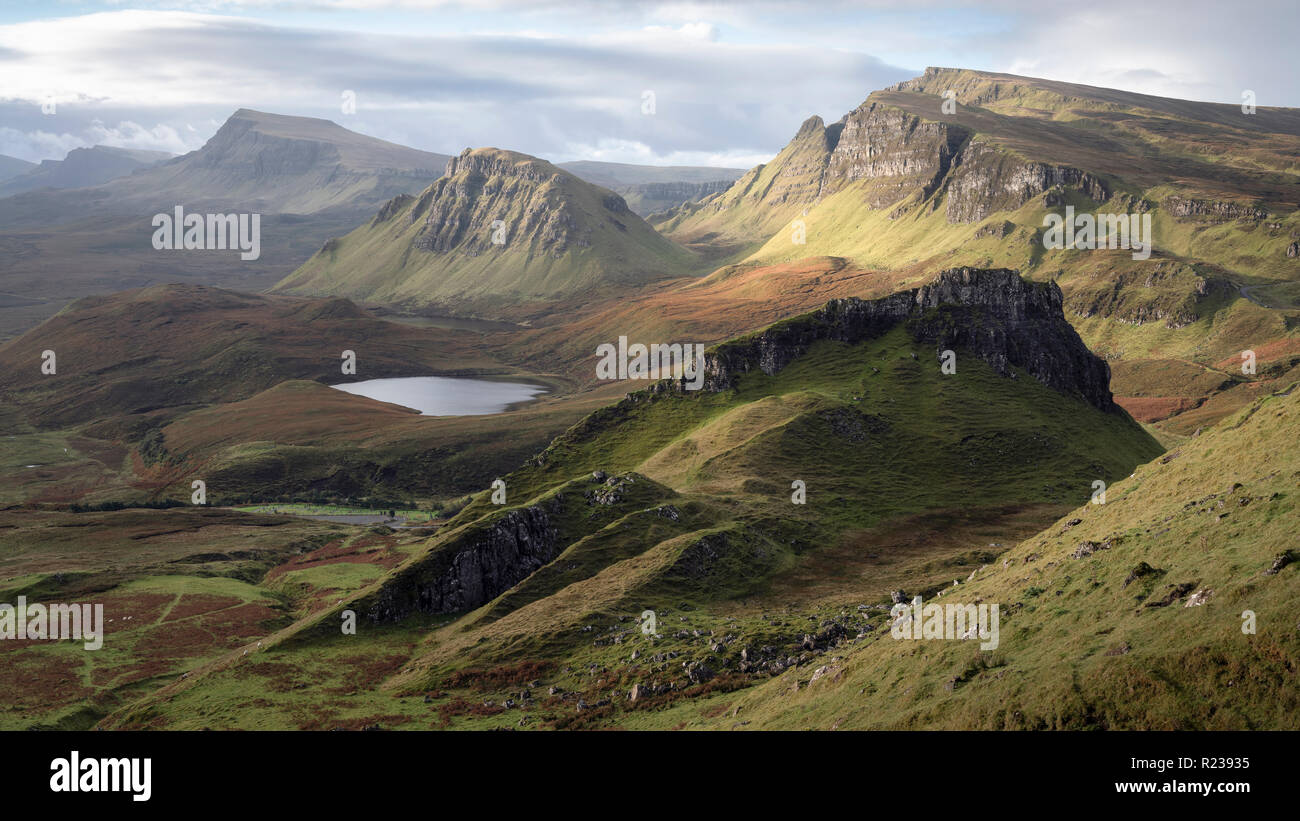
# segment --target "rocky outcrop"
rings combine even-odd
[[[722,191],[697,202],[688,200],[668,214],[656,215],[670,223],[677,219],[689,219],[697,215],[717,214],[735,210],[742,214],[754,206],[760,206],[760,212],[753,215],[761,225],[772,227],[817,201],[821,195],[830,157],[837,146],[843,126],[842,122],[826,126],[821,117],[813,116],[805,120],[789,143],[768,163],[755,166]]]
[[[1180,263],[1162,261],[1140,271],[1119,271],[1108,280],[1078,286],[1072,291],[1064,306],[1071,314],[1084,318],[1103,316],[1118,322],[1134,325],[1161,322],[1171,330],[1185,327],[1201,319],[1203,302],[1231,296],[1237,292],[1236,286],[1224,279],[1199,274],[1194,267]]]
[[[881,208],[898,201],[919,188],[927,198],[947,173],[960,147],[970,136],[968,129],[946,122],[922,119],[892,106],[882,105],[869,100],[841,120],[838,138],[824,170],[818,196],[825,196],[855,182],[867,181],[867,201],[873,208]]]
[[[382,206],[372,221],[371,226],[386,222],[391,219],[398,213],[414,200],[414,196],[407,194],[400,194],[390,200]]]
[[[1066,187],[1075,188],[1098,203],[1110,198],[1109,188],[1100,177],[1073,167],[1027,161],[980,140],[971,140],[955,159],[955,168],[944,186],[945,214],[949,223],[975,223],[996,212],[1015,210],[1033,198],[1047,191]]]
[[[429,560],[415,564],[386,585],[366,606],[366,615],[373,621],[394,621],[416,612],[436,614],[466,611],[486,603],[528,576],[555,557],[559,549],[558,533],[552,520],[559,503],[553,499],[550,504],[514,509],[486,523],[479,524],[443,548]]]
[[[772,376],[805,352],[815,341],[832,340],[853,344],[881,335],[901,323],[916,341],[934,344],[936,352],[959,348],[977,356],[1003,376],[1013,376],[1015,368],[1023,369],[1040,382],[1067,395],[1076,396],[1103,411],[1116,411],[1109,385],[1109,367],[1086,347],[1064,316],[1061,289],[1054,283],[1028,283],[1012,270],[960,268],[943,272],[930,284],[873,301],[854,298],[832,300],[819,310],[781,322],[764,331],[720,346],[705,354],[704,389],[716,392],[731,389],[741,375],[756,370]],[[680,389],[682,382],[659,382],[660,390]]]
[[[955,122],[939,116],[925,118],[873,97],[829,127],[817,116],[806,121],[788,145],[768,165],[755,168],[722,193],[697,205],[688,203],[676,214],[685,220],[700,212],[722,212],[746,202],[777,210],[785,218],[793,205],[808,207],[848,187],[859,185],[865,205],[877,209],[898,205],[912,197],[936,210],[942,206],[949,223],[977,223],[995,212],[1015,210],[1043,192],[1073,187],[1099,203],[1111,198],[1110,186],[1098,175],[1070,166],[1028,160]]]
[[[536,572],[577,541],[638,510],[677,522],[683,518],[678,508],[662,504],[676,495],[673,491],[637,473],[610,475],[598,470],[584,479],[574,480],[532,504],[486,515],[454,532],[442,543],[435,543],[428,554],[407,565],[375,591],[350,606],[376,623],[398,620],[414,613],[438,614],[464,612],[487,604]]]
[[[1265,209],[1238,203],[1213,200],[1194,199],[1171,194],[1161,202],[1162,208],[1178,219],[1189,220],[1205,220],[1219,222],[1244,219],[1255,221],[1267,219],[1269,215]]]
[[[457,250],[478,253],[509,243],[523,244],[544,255],[590,246],[590,226],[581,225],[574,204],[561,191],[569,176],[545,161],[508,151],[485,149],[476,151],[467,150],[447,163],[446,174],[423,193],[412,212],[411,220],[423,220],[424,228],[413,244],[419,250],[441,253]],[[600,202],[613,215],[630,214],[624,199],[612,193]]]

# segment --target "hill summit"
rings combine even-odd
[[[481,309],[526,301],[572,297],[609,286],[634,285],[684,273],[693,264],[691,254],[659,235],[614,192],[586,182],[542,159],[496,148],[467,149],[448,162],[445,174],[417,196],[400,196],[386,203],[371,221],[342,238],[332,240],[276,288],[292,293],[341,295],[371,301],[423,306],[438,305],[448,310]]]

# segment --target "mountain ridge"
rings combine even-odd
[[[385,204],[372,220],[343,237],[332,239],[314,256],[276,286],[277,291],[304,294],[340,294],[368,301],[440,307],[450,311],[497,310],[528,301],[591,294],[594,289],[632,286],[688,271],[693,255],[660,236],[614,192],[586,182],[547,161],[521,153],[493,148],[468,149],[448,162],[446,174],[416,196],[402,196]]]

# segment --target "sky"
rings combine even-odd
[[[1257,105],[1300,107],[1300,61],[1293,43],[1300,6],[1295,0],[1244,3],[1026,0],[863,2],[696,2],[605,0],[445,2],[441,0],[43,0],[0,0],[0,153],[31,161],[62,158],[72,148],[98,144],[184,153],[198,148],[239,108],[330,119],[355,131],[446,155],[489,144],[559,161],[582,160],[747,168],[771,158],[814,113],[831,123],[862,103],[870,92],[917,75],[928,65],[998,71],[1189,99],[1239,104],[1246,89],[1255,92]]]

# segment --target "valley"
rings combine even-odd
[[[1300,423],[1300,215],[1300,113],[1267,107],[1245,120],[1234,108],[982,71],[935,68],[870,96],[834,124],[812,115],[770,162],[746,169],[550,161],[491,146],[440,156],[365,136],[324,120],[239,109],[200,150],[174,158],[134,157],[132,173],[73,188],[26,188],[27,168],[0,183],[24,188],[0,200],[0,392],[0,599],[102,600],[109,621],[104,654],[6,640],[5,689],[42,681],[48,695],[4,705],[3,729],[1294,729],[1297,458],[1289,447]],[[916,597],[1001,604],[1001,643],[892,641],[892,606]],[[149,214],[261,213],[261,258],[150,249]],[[1151,227],[1149,253],[1045,244],[1049,223],[1065,211],[1141,217]],[[622,341],[699,347],[702,369],[681,378],[632,379],[602,366],[602,347]]]

